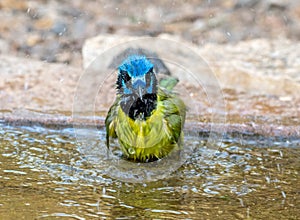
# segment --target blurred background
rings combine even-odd
[[[82,65],[81,56],[81,49],[85,39],[101,34],[120,34],[140,36],[141,35],[156,36],[162,33],[180,36],[186,40],[200,46],[209,43],[226,44],[256,38],[288,38],[294,40],[300,40],[300,2],[296,0],[267,0],[263,1],[255,0],[193,0],[189,1],[177,0],[156,0],[149,3],[145,1],[121,1],[117,0],[107,1],[81,0],[71,1],[63,0],[59,1],[51,0],[26,1],[21,0],[0,0],[0,53],[34,58],[38,60],[70,64],[78,67]]]

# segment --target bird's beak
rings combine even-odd
[[[141,100],[143,100],[144,90],[140,85],[138,88],[138,94]]]
[[[137,95],[142,99],[144,94],[145,94],[145,88],[146,84],[143,78],[138,78],[134,79],[132,83],[133,87],[136,91]]]

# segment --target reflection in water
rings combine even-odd
[[[214,153],[214,158],[203,160],[201,156],[209,151],[205,146],[205,139],[201,140],[191,137],[185,137],[189,143],[200,141],[200,146],[181,168],[164,180],[139,184],[127,183],[112,179],[103,173],[100,160],[97,168],[82,154],[71,129],[56,130],[46,129],[39,127],[10,127],[2,125],[0,129],[0,219],[36,218],[47,219],[57,218],[76,219],[91,219],[101,217],[126,219],[137,218],[168,218],[201,219],[222,218],[226,219],[261,218],[279,218],[300,219],[299,194],[300,150],[299,139],[277,139],[267,141],[262,137],[227,138],[220,150]],[[95,146],[104,147],[103,131],[99,131],[99,140],[95,140]]]

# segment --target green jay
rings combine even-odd
[[[172,91],[178,80],[173,77],[161,80],[158,84],[154,66],[150,59],[142,55],[130,55],[118,68],[118,73],[116,85],[117,94],[116,99],[110,109],[105,120],[106,132],[106,142],[108,149],[110,144],[110,138],[117,138],[124,157],[131,161],[140,162],[151,162],[162,158],[166,156],[173,150],[181,148],[183,140],[183,129],[186,112],[186,107],[183,101]]]

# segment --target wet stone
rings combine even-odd
[[[264,135],[287,136],[298,136],[300,100],[298,93],[300,86],[297,71],[299,65],[298,56],[296,48],[300,46],[288,40],[269,41],[265,40],[255,40],[243,42],[233,46],[229,45],[224,46],[211,44],[201,48],[196,47],[186,42],[182,42],[196,49],[202,57],[206,59],[219,81],[227,108],[227,131],[241,133],[250,132]],[[56,123],[71,123],[72,104],[77,81],[83,70],[62,65],[50,64],[24,59],[2,56],[1,76],[0,85],[2,89],[0,96],[2,100],[1,104],[2,118],[17,121],[22,118],[23,122],[28,121]],[[98,54],[112,46],[129,40],[138,39],[137,37],[120,37],[116,35],[105,35],[87,40],[83,49],[83,66],[87,68],[89,64]],[[99,113],[99,125],[103,125],[103,119],[107,110],[113,101],[115,91],[114,84],[116,78],[112,77],[103,85],[101,95],[106,98],[96,100]],[[199,96],[199,89],[194,86],[190,78],[183,79],[178,85],[179,89],[188,88],[191,96],[203,109],[200,121],[205,128],[210,125],[204,122],[210,121],[210,115],[205,113],[209,104]],[[58,42],[43,49],[39,45],[32,47],[32,50],[44,50],[44,59],[51,62],[56,60],[67,63],[71,63],[71,57],[69,53],[58,53],[60,45]],[[104,62],[108,66],[119,57],[115,56]],[[172,66],[159,66],[172,74]],[[161,37],[168,39],[180,41],[180,39],[165,35]],[[163,56],[164,51],[162,47],[157,56]],[[41,112],[46,116],[39,118]],[[31,111],[39,113],[30,114]],[[23,105],[23,109],[18,108]],[[59,113],[53,115],[53,112]]]

